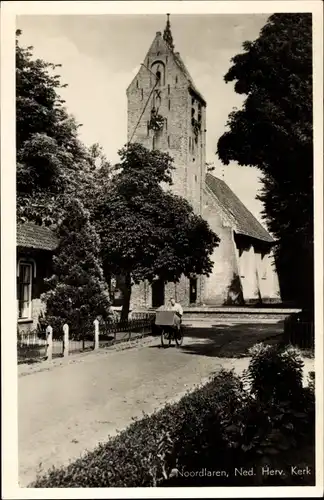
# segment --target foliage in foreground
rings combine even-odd
[[[280,478],[270,476],[265,484],[292,485],[313,484],[314,475],[306,478],[289,476],[290,465],[314,465],[314,382],[304,389],[301,385],[302,366],[297,352],[290,348],[284,350],[258,345],[252,352],[252,361],[246,377],[241,379],[230,372],[222,371],[204,386],[183,397],[180,401],[134,423],[127,429],[67,467],[53,470],[36,480],[32,487],[90,487],[183,486],[243,486],[264,484],[266,478],[260,475],[261,466],[266,465],[287,469],[287,476]],[[215,477],[192,475],[192,471],[225,470],[229,476]],[[254,467],[257,475],[246,477],[234,476],[234,468]],[[308,447],[312,450],[309,456],[298,455],[298,449]],[[264,383],[264,392],[257,381],[261,376]],[[274,394],[274,386],[277,382],[282,389]]]

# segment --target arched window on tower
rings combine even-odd
[[[153,81],[153,85],[155,85],[157,80],[158,80],[157,86],[164,86],[165,84],[165,66],[163,62],[159,60],[154,62],[153,62],[151,66],[151,72],[156,76],[155,80],[152,75]]]

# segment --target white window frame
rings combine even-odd
[[[21,322],[28,321],[32,320],[32,294],[33,280],[36,276],[36,264],[34,260],[32,259],[24,259],[22,258],[18,260],[17,267],[17,274],[18,280],[20,277],[20,270],[22,265],[27,266],[30,268],[30,281],[28,297],[28,316],[23,317],[19,317],[19,313],[20,313],[19,309],[20,307],[19,303],[20,301],[20,297],[18,298],[17,305],[18,321]],[[20,283],[17,285],[20,286]]]

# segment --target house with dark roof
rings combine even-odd
[[[204,217],[221,240],[212,257],[214,264],[212,274],[208,278],[201,276],[183,277],[179,283],[164,283],[157,278],[152,285],[144,282],[132,288],[132,307],[157,307],[166,302],[172,295],[185,306],[201,304],[215,305],[272,302],[280,302],[279,285],[272,252],[275,241],[226,184],[223,180],[217,178],[206,172],[206,100],[198,90],[179,52],[175,51],[169,16],[168,14],[164,32],[157,32],[138,72],[126,90],[128,106],[128,140],[140,143],[148,149],[157,149],[170,154],[174,161],[173,182],[172,191],[188,200],[196,213]],[[158,126],[151,126],[158,115]]]
[[[44,309],[44,305],[41,300],[41,295],[44,291],[44,279],[51,275],[52,263],[52,256],[59,243],[55,235],[49,228],[29,223],[17,224],[17,298],[18,330],[31,330],[37,326],[39,315]]]

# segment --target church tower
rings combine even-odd
[[[203,217],[220,239],[220,243],[211,256],[213,263],[212,273],[208,277],[200,276],[182,277],[178,283],[164,283],[157,279],[150,285],[147,281],[134,286],[132,292],[132,308],[157,307],[168,302],[169,298],[173,297],[185,307],[202,304],[211,306],[278,301],[280,296],[275,268],[269,263],[274,240],[225,183],[205,171],[206,159],[206,101],[196,87],[178,52],[175,50],[168,13],[164,33],[157,32],[149,50],[137,74],[127,89],[128,111],[128,142],[137,142],[149,149],[157,149],[170,154],[174,161],[172,192],[185,198],[192,206],[195,212]]]
[[[203,193],[205,173],[206,125],[206,102],[195,86],[178,52],[175,51],[170,22],[168,13],[164,34],[158,31],[139,71],[127,89],[128,111],[128,141],[140,143],[148,149],[158,149],[169,154],[174,159],[173,184],[172,188],[173,192],[187,199],[193,207],[196,213],[201,214],[203,206]]]

